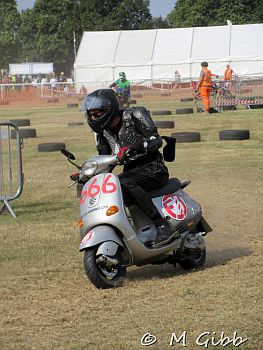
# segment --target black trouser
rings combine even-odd
[[[119,177],[122,189],[123,197],[125,205],[129,206],[135,203],[151,218],[153,219],[160,216],[159,212],[148,195],[147,191],[151,191],[163,186],[168,182],[169,176],[168,170],[162,162],[156,161],[151,163],[143,165],[139,167],[134,168],[120,174]]]

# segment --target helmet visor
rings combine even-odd
[[[99,97],[100,96],[87,96],[85,100],[85,104],[84,106],[85,110],[89,111],[92,110],[108,110],[111,106],[111,101],[107,99]]]
[[[104,117],[108,110],[109,109],[92,109],[87,111],[87,116],[89,120],[99,120],[99,119]]]

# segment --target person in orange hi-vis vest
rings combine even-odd
[[[233,70],[231,69],[229,63],[227,66],[226,64],[226,69],[224,73],[224,80],[227,81],[231,80],[232,78]]]
[[[224,74],[225,87],[228,87],[230,84],[230,82],[232,79],[233,70],[231,69],[229,64],[227,64],[226,67]]]
[[[207,113],[209,113],[210,109],[210,96],[212,88],[212,76],[214,76],[218,78],[218,75],[212,74],[210,70],[206,67],[208,67],[208,63],[206,62],[202,62],[201,65],[202,69],[200,75],[199,82],[198,80],[197,88],[200,92],[200,96],[202,100],[203,106],[203,110]]]

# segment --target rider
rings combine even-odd
[[[96,134],[97,149],[99,154],[116,154],[121,163],[124,164],[123,172],[119,176],[124,202],[126,206],[136,203],[153,221],[156,225],[157,233],[154,243],[159,243],[169,238],[172,233],[170,227],[167,222],[161,215],[146,192],[156,189],[165,185],[169,178],[168,170],[164,163],[162,154],[158,150],[162,145],[162,139],[159,135],[151,117],[147,110],[143,107],[135,107],[122,110],[119,107],[118,101],[112,89],[99,89],[86,96],[84,103],[88,124]]]
[[[131,96],[130,89],[130,81],[126,79],[126,75],[125,72],[120,72],[119,75],[119,79],[116,80],[108,87],[112,88],[116,88],[116,91],[121,93],[125,93],[126,94],[128,98],[128,103],[129,101]]]

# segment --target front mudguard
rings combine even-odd
[[[87,249],[97,245],[101,244],[98,250],[97,254],[103,254],[111,256],[115,255],[119,246],[124,247],[123,243],[118,236],[115,231],[111,226],[104,225],[100,225],[93,228],[88,232],[86,234],[81,241],[79,251],[81,252]]]

